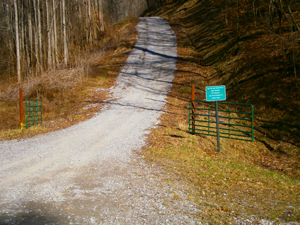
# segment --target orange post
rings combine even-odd
[[[22,131],[23,128],[23,99],[22,92],[22,88],[20,88],[19,91],[19,97],[20,111],[20,127]]]
[[[192,132],[195,132],[195,101],[194,103],[195,97],[195,86],[196,85],[192,84],[192,94],[191,92],[192,96]]]

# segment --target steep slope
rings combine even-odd
[[[196,0],[174,1],[155,11],[150,14],[163,16],[174,24],[179,24],[187,35],[194,49],[202,57],[193,57],[198,65],[207,66],[207,85],[226,85],[227,93],[227,100],[230,102],[249,103],[255,106],[256,138],[266,145],[270,150],[281,154],[299,158],[299,150],[300,144],[300,103],[299,99],[300,91],[300,79],[297,73],[299,69],[300,51],[299,38],[300,32],[297,27],[300,22],[300,4],[296,2],[290,5],[283,4],[280,9],[283,16],[279,23],[277,14],[272,15],[272,24],[270,21],[269,2],[259,1],[255,3],[256,16],[253,16],[253,5],[249,0],[238,5],[226,1]],[[288,7],[293,9],[290,15]],[[292,15],[296,19],[293,24]]]
[[[198,216],[208,223],[215,224],[240,224],[233,219],[241,217],[248,219],[248,223],[265,224],[294,222],[297,224],[300,220],[299,202],[300,184],[299,180],[300,176],[298,129],[299,119],[293,112],[299,110],[296,98],[289,99],[287,87],[298,93],[296,86],[292,60],[293,51],[297,55],[297,48],[286,48],[286,55],[272,50],[278,43],[278,39],[292,37],[296,27],[293,32],[281,32],[277,30],[273,33],[264,30],[263,24],[257,25],[262,30],[256,31],[250,26],[245,26],[242,16],[246,11],[241,10],[240,20],[241,24],[239,36],[235,33],[232,24],[236,25],[234,18],[227,15],[228,23],[220,5],[215,1],[191,1],[174,1],[155,11],[150,12],[146,15],[161,15],[170,22],[177,36],[178,44],[178,55],[177,68],[172,90],[168,98],[169,104],[165,107],[169,114],[164,114],[160,119],[162,124],[151,132],[149,147],[143,153],[149,160],[162,166],[175,177],[171,182],[175,185],[178,180],[183,180],[189,187],[190,198],[196,201],[202,210]],[[188,131],[189,126],[188,103],[191,98],[191,84],[196,84],[196,99],[205,100],[205,86],[212,85],[227,85],[228,102],[253,103],[255,111],[255,142],[246,142],[221,138],[221,152],[217,152],[217,142],[215,137],[200,135],[191,135]],[[277,106],[272,103],[271,99],[265,99],[271,95],[283,95]],[[276,125],[280,127],[277,132],[265,124]],[[279,73],[274,67],[283,68],[287,67]],[[288,28],[284,21],[281,29]],[[286,118],[282,118],[282,113],[286,113]],[[279,119],[287,119],[281,124]],[[281,110],[285,107],[292,110]]]

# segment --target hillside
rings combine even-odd
[[[183,3],[176,2],[167,4],[162,8],[145,15],[161,15],[175,25],[179,25],[183,32],[187,34],[186,45],[190,44],[196,55],[192,59],[196,64],[205,68],[206,85],[226,85],[228,102],[245,103],[253,104],[255,109],[255,133],[256,139],[277,155],[299,159],[300,127],[300,108],[299,93],[300,78],[296,74],[299,69],[300,51],[299,43],[300,3],[294,3],[290,5],[293,15],[289,13],[287,5],[283,4],[281,9],[284,15],[280,25],[275,14],[271,26],[268,20],[268,5],[262,1],[257,1],[256,9],[257,17],[253,17],[253,6],[250,1],[242,2],[238,9],[239,15],[237,13],[237,6],[226,2],[205,0],[201,1],[190,0]],[[196,76],[192,83],[196,83],[197,88],[204,89],[201,85],[202,76]],[[196,98],[203,100],[203,94],[200,90]],[[292,23],[291,15],[295,18],[296,24]],[[237,30],[237,16],[239,21]]]
[[[228,101],[254,104],[257,124],[258,122],[257,133],[265,133],[268,138],[289,142],[299,147],[300,137],[300,109],[299,92],[300,78],[297,74],[299,70],[300,50],[299,28],[300,20],[300,3],[295,2],[291,4],[292,11],[297,24],[293,24],[287,5],[283,4],[282,9],[284,14],[280,26],[278,16],[274,15],[272,25],[268,24],[270,19],[268,15],[268,1],[256,1],[256,7],[257,19],[253,15],[253,6],[250,1],[243,2],[239,7],[239,24],[237,25],[236,5],[227,5],[226,1],[187,1],[183,4],[170,4],[160,11],[154,12],[167,18],[172,22],[179,23],[183,28],[196,51],[202,56],[203,60],[200,64],[212,67],[208,76],[209,85],[224,84],[228,91]]]
[[[300,222],[299,199],[300,184],[299,143],[299,79],[297,75],[299,68],[299,32],[297,26],[300,22],[298,2],[290,5],[296,24],[292,20],[287,6],[284,1],[282,7],[284,16],[279,27],[277,15],[270,23],[270,17],[266,18],[270,5],[261,1],[243,1],[238,5],[224,1],[189,1],[173,1],[156,10],[145,12],[146,16],[161,16],[170,22],[178,38],[178,56],[177,70],[172,91],[168,98],[167,114],[162,115],[160,126],[152,131],[149,140],[149,146],[142,154],[153,163],[163,166],[175,179],[168,181],[175,185],[179,181],[184,181],[190,188],[190,198],[197,202],[203,211],[199,215],[204,221],[214,224],[237,224],[231,216],[249,218],[249,223],[262,223],[260,219],[272,220],[275,224],[293,221]],[[221,138],[221,153],[217,152],[216,138],[203,135],[192,135],[188,133],[188,103],[191,98],[191,84],[196,84],[196,99],[205,100],[205,86],[216,85],[226,85],[227,95],[227,102],[249,103],[254,105],[255,122],[254,143]],[[257,17],[253,16],[253,2],[255,3]]]

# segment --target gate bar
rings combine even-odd
[[[220,152],[220,137],[219,126],[219,122],[218,107],[218,101],[216,101],[215,105],[216,103],[216,121],[217,135],[218,148],[218,152]]]

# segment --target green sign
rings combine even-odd
[[[206,87],[206,101],[222,101],[226,100],[226,90],[224,85],[220,85],[222,86],[210,86]]]

